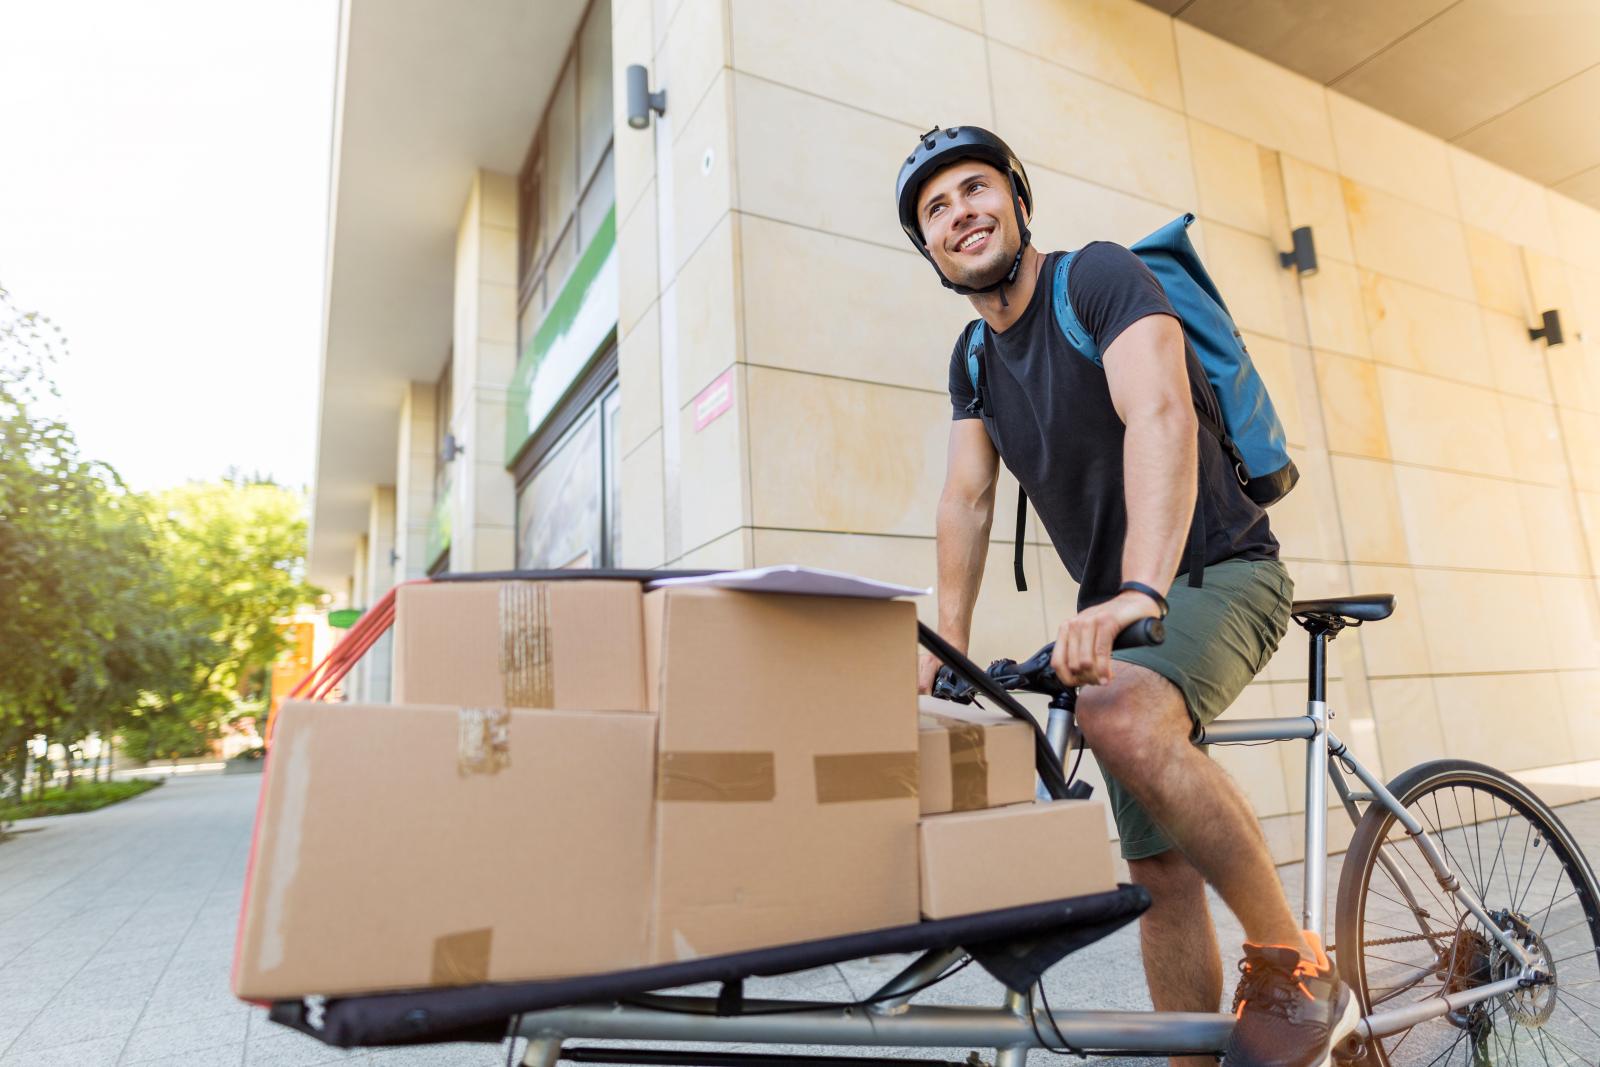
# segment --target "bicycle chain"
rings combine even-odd
[[[1412,935],[1405,935],[1389,938],[1362,942],[1362,948],[1380,947],[1396,944],[1427,940],[1436,942],[1447,941],[1454,935],[1449,933],[1440,932]],[[1337,944],[1327,946],[1327,951],[1331,953],[1337,951]]]

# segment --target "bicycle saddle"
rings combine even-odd
[[[1396,598],[1391,594],[1368,594],[1361,595],[1294,601],[1291,606],[1291,616],[1305,628],[1352,625],[1385,619],[1394,612]]]

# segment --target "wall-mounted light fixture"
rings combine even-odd
[[[1280,253],[1280,264],[1285,268],[1295,268],[1302,277],[1314,275],[1319,268],[1312,229],[1308,226],[1301,226],[1292,231],[1292,251]]]
[[[1542,314],[1542,327],[1537,329],[1529,329],[1530,341],[1544,340],[1547,347],[1559,346],[1564,343],[1564,336],[1558,310],[1545,310]]]
[[[446,433],[443,440],[440,451],[440,460],[447,465],[466,451],[465,446],[459,443],[453,433]]]
[[[636,64],[628,66],[626,73],[627,95],[627,119],[629,126],[635,129],[644,129],[648,127],[652,111],[658,115],[664,115],[666,107],[666,92],[662,90],[653,93],[649,91],[648,72],[645,66]]]

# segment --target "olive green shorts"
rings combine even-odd
[[[1189,587],[1186,577],[1180,577],[1167,594],[1170,610],[1165,622],[1166,636],[1162,646],[1113,652],[1113,659],[1146,667],[1171,681],[1184,697],[1190,717],[1200,725],[1208,724],[1225,711],[1271,658],[1286,631],[1293,586],[1285,567],[1277,560],[1253,561],[1234,559],[1205,567],[1202,588]],[[1122,855],[1126,860],[1148,858],[1170,849],[1171,843],[1145,810],[1112,775],[1105,775],[1108,798],[1119,831]]]

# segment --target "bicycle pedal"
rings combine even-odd
[[[1369,1055],[1366,1043],[1355,1033],[1344,1038],[1332,1051],[1333,1063],[1339,1067],[1371,1067],[1373,1061]]]

